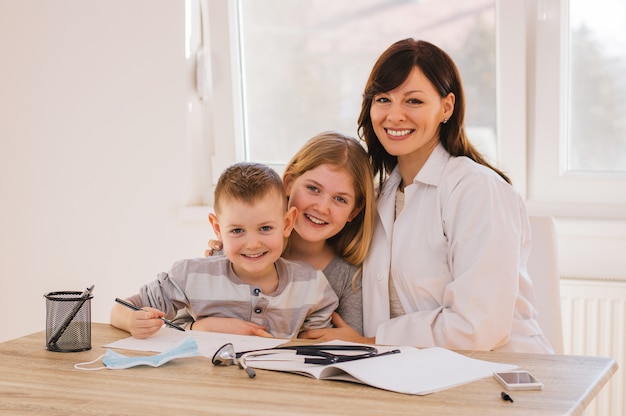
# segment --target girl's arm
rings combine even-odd
[[[367,344],[375,344],[377,340],[373,337],[369,338],[364,337],[347,324],[344,321],[338,313],[334,312],[332,315],[332,321],[334,325],[334,328],[313,329],[301,332],[298,338],[309,339],[313,339],[321,341],[341,340]]]

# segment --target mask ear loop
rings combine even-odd
[[[92,364],[102,359],[105,355],[106,354],[102,354],[102,355],[95,359],[91,361],[86,362],[78,363],[74,365],[74,368],[80,370],[99,370],[108,368],[105,366],[88,368],[90,367],[83,367],[81,366]]]

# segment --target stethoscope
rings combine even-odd
[[[309,364],[327,365],[342,362],[351,361],[398,353],[400,350],[394,350],[378,354],[378,350],[374,347],[362,345],[319,345],[297,346],[284,346],[272,348],[247,351],[235,353],[234,347],[232,343],[227,343],[217,350],[212,359],[213,365],[237,365],[247,373],[250,378],[254,378],[256,373],[253,369],[247,366],[246,359],[270,354],[288,351],[294,351],[296,355],[306,356],[303,361]],[[359,354],[334,354],[328,351],[343,351],[362,352]]]

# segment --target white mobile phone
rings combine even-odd
[[[544,385],[527,371],[500,372],[494,373],[494,377],[508,390],[542,390]]]

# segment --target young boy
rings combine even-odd
[[[155,281],[143,286],[138,294],[131,296],[127,301],[143,309],[136,311],[115,303],[111,312],[111,324],[127,331],[137,338],[146,338],[158,331],[164,322],[160,318],[172,319],[183,309],[195,320],[186,329],[201,330],[210,319],[212,331],[286,338],[295,338],[301,330],[330,327],[331,315],[338,305],[337,297],[322,272],[302,263],[291,262],[281,258],[285,240],[291,233],[297,213],[295,207],[288,210],[283,183],[279,175],[269,167],[255,163],[238,163],[226,169],[220,177],[215,190],[214,204],[215,212],[208,216],[218,239],[223,242],[224,256],[183,260],[174,264],[168,273],[160,273]]]

